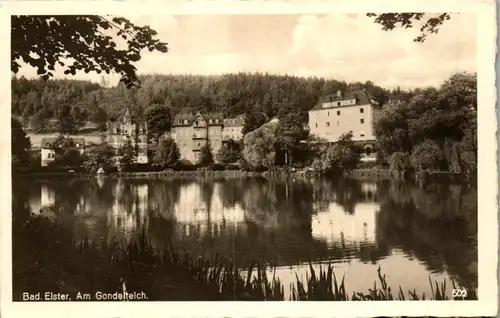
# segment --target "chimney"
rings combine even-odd
[[[337,92],[337,97],[340,98],[342,97],[342,93],[339,89]]]

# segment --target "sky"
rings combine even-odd
[[[140,25],[149,25],[157,31],[160,39],[169,44],[168,54],[144,51],[141,61],[135,64],[140,74],[198,74],[207,75],[240,72],[267,72],[271,74],[286,74],[300,76],[316,76],[351,82],[369,80],[380,86],[388,88],[413,88],[439,85],[453,73],[465,71],[476,72],[476,18],[474,13],[453,14],[451,19],[442,26],[439,33],[430,35],[424,44],[412,42],[418,34],[418,28],[385,31],[364,14],[336,14],[327,15],[272,15],[219,15],[135,16],[127,18]],[[102,75],[79,73],[71,78],[100,82]],[[17,76],[36,77],[36,70],[29,66],[24,66]],[[118,76],[111,76],[107,79],[112,83],[117,83]],[[64,78],[62,71],[57,71],[55,77]]]

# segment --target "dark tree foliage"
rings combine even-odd
[[[245,135],[250,132],[256,129],[262,125],[268,120],[267,116],[263,113],[254,112],[252,109],[248,109],[245,113],[245,120],[244,125],[242,130],[242,134]]]
[[[27,135],[23,129],[21,123],[17,120],[11,117],[11,146],[12,166],[16,167],[29,165],[30,161],[30,152],[31,144],[30,139]]]
[[[222,147],[221,147],[216,157],[218,162],[222,164],[227,164],[239,162],[237,161],[241,159],[241,153],[239,149],[233,145],[228,144]]]
[[[157,137],[161,136],[164,133],[169,131],[171,126],[171,121],[170,108],[166,105],[160,105],[156,104],[146,109],[145,116],[148,127],[148,132],[153,135]]]
[[[209,165],[214,163],[214,159],[213,155],[212,150],[209,144],[205,144],[200,150],[200,157],[199,164],[202,165]]]
[[[405,29],[414,27],[416,23],[422,22],[420,26],[419,26],[421,34],[414,39],[415,42],[424,42],[429,34],[437,34],[441,25],[446,21],[450,19],[450,13],[431,14],[425,13],[385,13],[381,14],[369,13],[366,16],[374,18],[374,22],[381,25],[383,31],[390,31],[396,28],[405,28]]]
[[[477,159],[477,74],[459,73],[452,76],[437,89],[431,88],[414,90],[409,99],[401,101],[393,101],[385,105],[374,126],[377,137],[377,147],[380,154],[391,166],[398,167],[405,166],[403,158],[413,155],[412,165],[415,170],[435,169],[448,170],[458,172],[471,172],[475,170]],[[399,167],[394,169],[400,171]],[[394,153],[399,153],[394,157]]]
[[[308,135],[304,125],[306,122],[304,111],[301,110],[297,103],[296,99],[293,95],[290,97],[281,97],[276,108],[279,109],[278,114],[279,123],[276,134],[277,145],[280,151],[282,151],[284,155],[284,163],[289,164],[293,161],[294,153],[300,149],[299,145],[301,141],[307,139]]]
[[[330,94],[335,94],[338,90],[365,89],[375,95],[381,101],[389,99],[392,93],[370,82],[349,84],[342,82],[320,78],[308,78],[280,75],[238,73],[216,76],[150,75],[141,77],[141,89],[127,89],[122,85],[110,88],[106,88],[91,82],[62,80],[42,80],[12,79],[12,113],[27,120],[40,117],[45,120],[55,118],[60,100],[64,100],[71,105],[78,105],[87,122],[102,123],[104,119],[115,120],[123,114],[123,109],[130,107],[131,113],[136,117],[147,112],[148,108],[156,104],[164,106],[169,109],[172,116],[183,110],[206,112],[217,111],[229,116],[251,114],[249,124],[244,130],[249,131],[253,130],[272,117],[277,115],[280,107],[277,97],[280,93],[284,99],[295,98],[303,121],[307,121],[307,111],[315,105],[320,97]],[[100,121],[96,121],[95,114],[100,107],[107,113],[100,115]],[[228,101],[223,104],[221,100]]]
[[[168,168],[172,168],[178,163],[180,156],[179,148],[175,142],[172,138],[166,138],[162,139],[156,151],[152,160],[153,165],[162,169]]]
[[[71,133],[76,132],[77,128],[75,124],[76,120],[71,112],[71,108],[70,105],[65,102],[62,102],[59,106],[56,114],[58,122],[58,131],[62,134],[67,133]]]
[[[42,16],[31,15],[27,16],[11,16],[11,69],[13,73],[17,73],[21,66],[19,61],[23,61],[37,69],[37,73],[45,79],[51,78],[54,74],[56,63],[63,67],[65,74],[75,75],[77,70],[81,70],[87,73],[94,71],[99,74],[115,72],[122,75],[122,80],[128,88],[137,85],[138,80],[134,63],[141,59],[141,51],[146,48],[151,52],[156,50],[162,52],[168,52],[167,44],[156,38],[157,33],[148,26],[137,26],[125,18],[88,15],[83,16],[71,15]],[[122,38],[118,43],[117,38]]]
[[[65,137],[62,135],[60,135],[55,142],[52,143],[51,147],[54,151],[55,155],[55,159],[52,163],[53,165],[60,166],[79,167],[82,163],[83,158],[81,155],[75,144],[74,139]]]
[[[115,149],[105,142],[104,142],[97,145],[86,150],[84,157],[84,165],[86,169],[92,172],[96,171],[102,167],[106,171],[113,166],[113,158],[116,154]]]
[[[131,168],[135,161],[136,155],[136,147],[135,147],[130,139],[128,139],[125,143],[119,150],[118,152],[121,157],[120,160],[121,170],[123,171],[127,171]]]

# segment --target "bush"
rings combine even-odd
[[[173,167],[173,169],[176,171],[194,171],[196,170],[198,166],[191,163],[187,161],[181,160],[180,159]]]
[[[218,171],[220,171],[225,170],[225,166],[221,164],[215,163],[213,164],[212,164],[208,166],[209,170]]]
[[[430,140],[426,140],[414,148],[411,157],[411,164],[414,169],[418,172],[427,171],[440,171],[446,163],[443,151],[435,142]]]
[[[400,176],[404,175],[404,174],[412,168],[410,160],[410,156],[408,153],[404,152],[394,152],[389,158],[389,169],[391,173],[392,174],[396,174]]]

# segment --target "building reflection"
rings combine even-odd
[[[114,194],[114,201],[107,214],[107,223],[110,231],[115,235],[119,235],[129,239],[137,232],[143,230],[141,229],[147,230],[149,222],[148,221],[148,184],[125,184],[123,180],[119,179],[116,184]]]
[[[41,192],[40,201],[41,209],[52,207],[55,205],[55,190],[47,185],[48,184],[42,184],[41,187]]]
[[[176,224],[176,233],[179,238],[196,237],[210,237],[215,238],[225,233],[235,234],[242,225],[245,218],[243,210],[239,204],[230,207],[224,206],[221,197],[222,186],[216,183],[212,186],[204,189],[202,184],[198,183],[192,183],[181,188],[179,199],[174,206],[174,216]]]
[[[341,206],[335,203],[330,203],[326,211],[320,212],[312,217],[312,234],[314,238],[325,241],[330,244],[339,242],[343,245],[348,243],[375,242],[376,236],[376,220],[379,209],[379,205],[374,203],[360,203],[355,205],[355,214],[348,214]]]
[[[334,193],[332,202],[313,202],[313,211],[317,212],[312,217],[311,223],[313,237],[317,239],[326,241],[329,244],[340,243],[343,247],[347,244],[376,243],[376,225],[377,215],[380,209],[380,204],[376,202],[377,185],[374,183],[360,183],[360,192],[355,200],[351,211],[347,211],[345,207],[337,202],[340,197]]]

